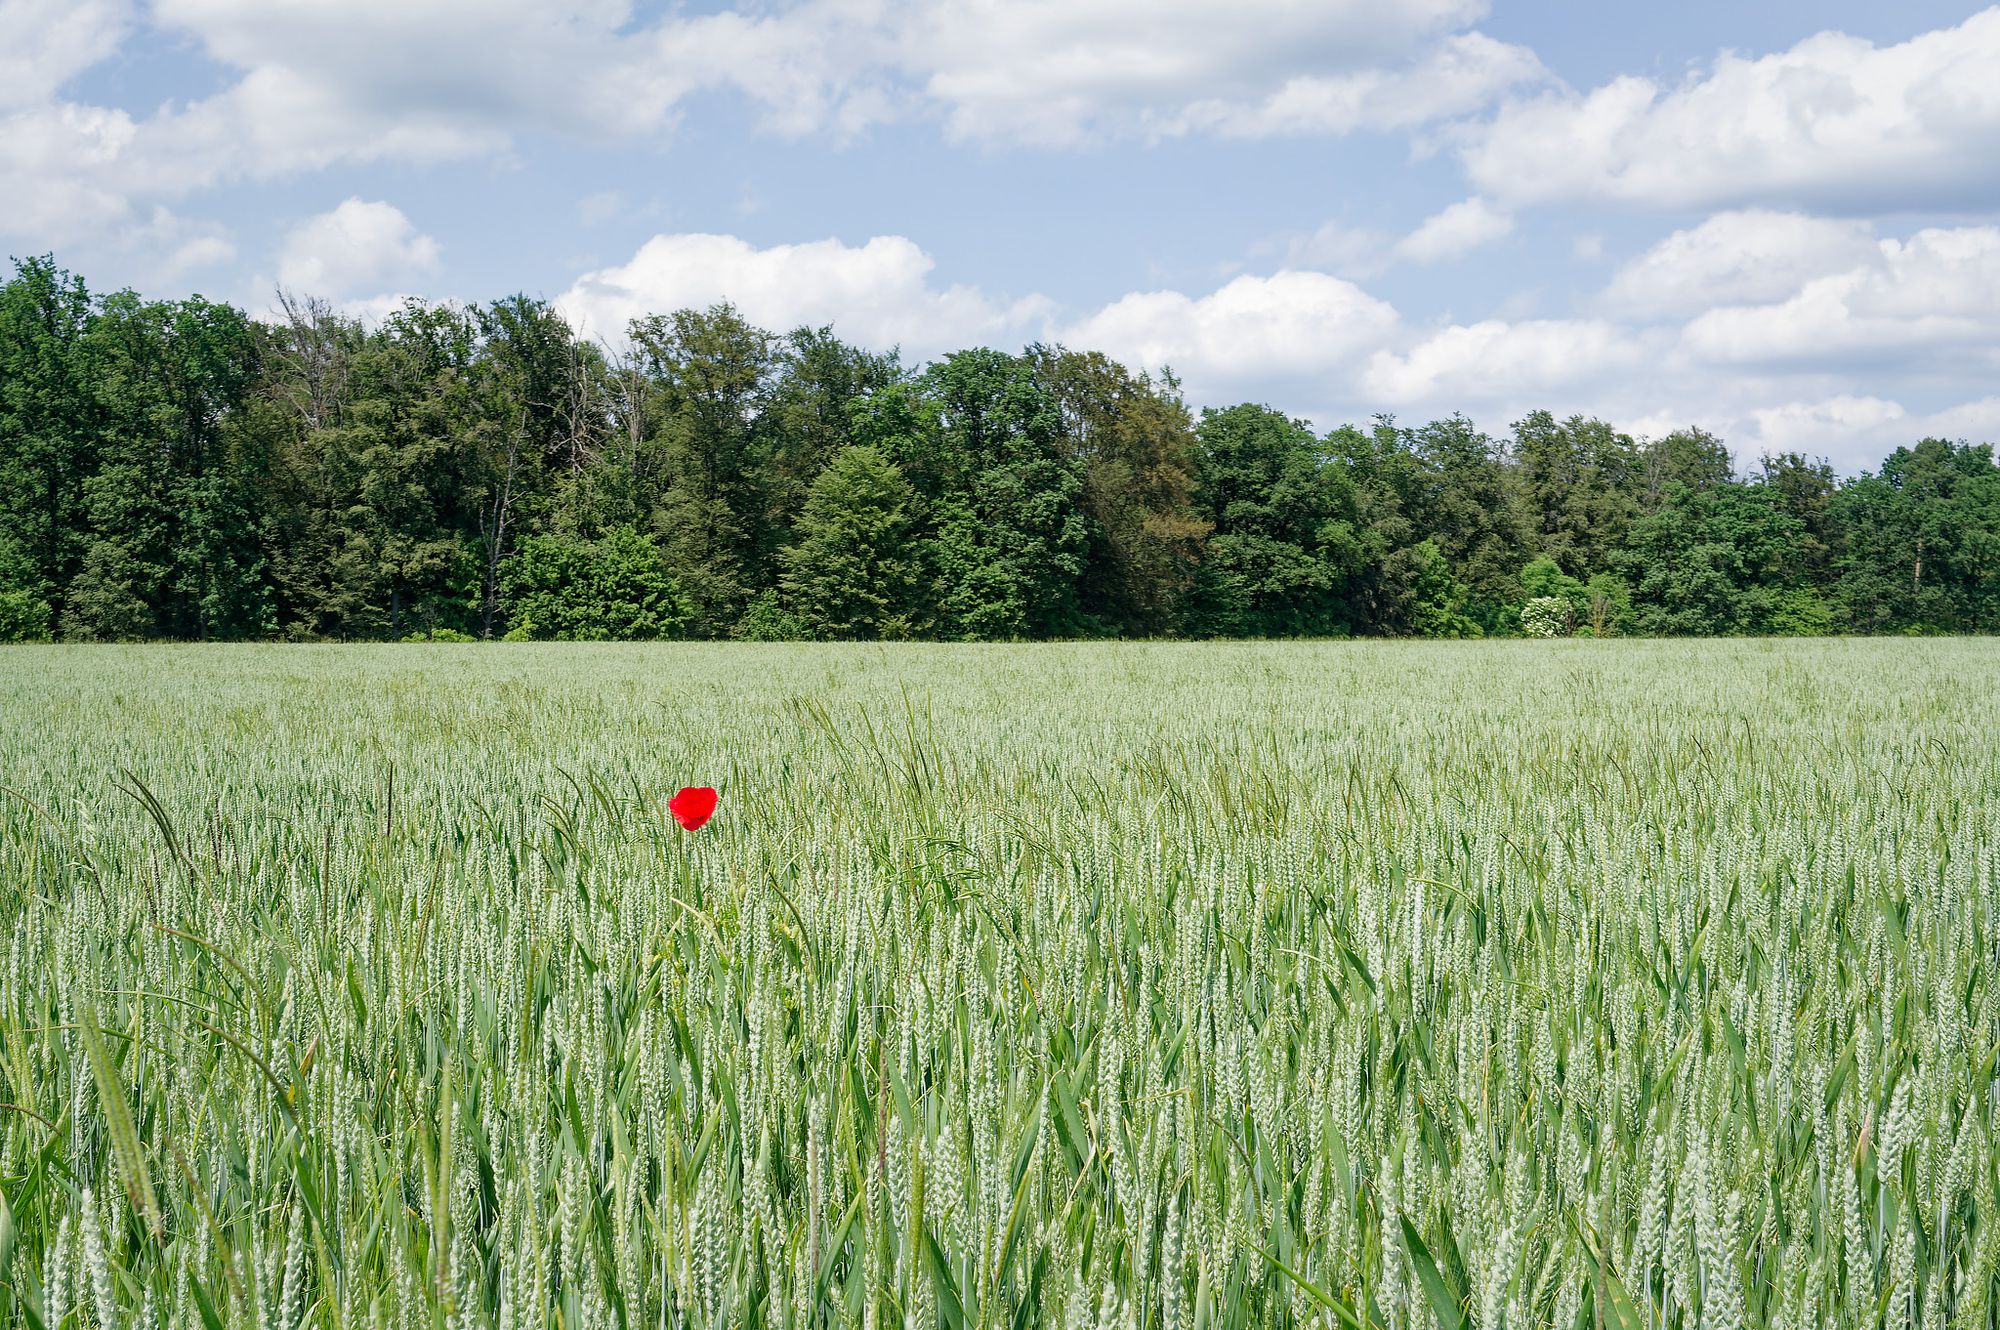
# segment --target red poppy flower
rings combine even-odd
[[[696,831],[708,822],[716,810],[718,803],[718,792],[712,787],[686,787],[679,790],[669,801],[668,808],[673,817],[687,831]]]

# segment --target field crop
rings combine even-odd
[[[2000,644],[1915,641],[990,647],[531,646],[22,648],[0,653],[0,1281],[0,1323],[42,1327],[1107,1326],[1994,1326],[2000,1261],[1995,1054],[2000,1041]],[[681,784],[721,788],[715,821],[685,833],[664,807]]]

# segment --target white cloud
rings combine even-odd
[[[1302,74],[1289,78],[1276,90],[1252,101],[1200,100],[1176,113],[1153,119],[1157,132],[1176,134],[1210,132],[1235,137],[1348,133],[1360,130],[1408,129],[1479,110],[1511,88],[1545,79],[1548,74],[1532,51],[1472,32],[1453,35],[1431,48],[1412,64],[1395,68],[1371,68],[1340,75]]]
[[[130,21],[130,5],[123,0],[0,0],[0,110],[34,105],[50,98],[71,78],[114,52]]]
[[[1175,290],[1130,294],[1064,329],[1059,339],[1071,346],[1101,350],[1136,367],[1154,370],[1172,366],[1197,395],[1259,381],[1291,379],[1336,371],[1395,334],[1399,322],[1395,309],[1349,282],[1323,273],[1287,270],[1268,277],[1239,276],[1209,295],[1194,298]]]
[[[1931,361],[1954,352],[1993,368],[1992,346],[2000,339],[2000,227],[1925,229],[1905,240],[1885,239],[1853,263],[1806,281],[1790,297],[1771,303],[1726,305],[1704,310],[1687,325],[1683,344],[1699,360],[1728,364],[1771,362],[1851,363],[1858,356],[1878,372],[1902,360],[1921,355]]]
[[[1451,259],[1510,234],[1515,227],[1511,215],[1495,208],[1483,199],[1475,197],[1453,204],[1428,218],[1414,231],[1396,245],[1397,256],[1419,263],[1432,263]]]
[[[1408,87],[1364,108],[1372,94],[1343,77],[1400,61],[1482,16],[1486,0],[1243,0],[1224,6],[1209,0],[913,0],[881,9],[900,31],[896,61],[946,113],[948,129],[957,137],[1063,142],[1148,121],[1167,130],[1190,105],[1207,107],[1196,119],[1229,119],[1231,106],[1254,108],[1268,87],[1288,88],[1297,105],[1243,113],[1263,125],[1230,124],[1230,132],[1273,132],[1286,121],[1330,119],[1335,130],[1419,113],[1411,107],[1423,98]],[[1491,51],[1467,52],[1466,65],[1491,65]]]
[[[1934,411],[1912,411],[1897,401],[1874,396],[1842,394],[1819,399],[1794,401],[1751,411],[1744,432],[1755,440],[1755,454],[1794,451],[1811,457],[1825,455],[1844,473],[1874,468],[1890,451],[1928,437],[1985,442],[2000,441],[2000,397],[1986,397]]]
[[[1472,198],[1450,205],[1422,221],[1412,232],[1400,237],[1384,230],[1329,222],[1311,232],[1282,235],[1259,242],[1251,251],[1262,256],[1280,256],[1288,267],[1317,270],[1359,280],[1378,276],[1399,262],[1434,263],[1454,258],[1512,233],[1514,218],[1480,198]]]
[[[235,260],[238,251],[225,229],[214,223],[184,219],[163,206],[155,206],[144,224],[128,228],[121,239],[127,252],[137,252],[151,257],[154,275],[162,283],[179,283],[200,272],[212,272]]]
[[[640,15],[629,0],[155,0],[146,13],[154,27],[191,41],[225,73],[220,90],[143,113],[61,101],[64,84],[113,52],[131,24],[131,0],[0,0],[0,194],[18,202],[0,218],[0,237],[103,239],[153,208],[237,180],[267,180],[341,165],[507,157],[524,135],[551,134],[604,143],[670,133],[690,96],[732,90],[756,106],[767,131],[849,137],[881,121],[936,115],[954,138],[1065,143],[1122,134],[1327,132],[1411,126],[1476,108],[1540,69],[1531,54],[1466,29],[1485,12],[1486,0],[1245,0],[1225,8],[1206,0],[790,0],[697,14]]]
[[[1632,316],[1653,319],[1690,316],[1719,304],[1763,303],[1789,298],[1812,279],[1871,259],[1879,253],[1871,227],[1864,222],[1758,210],[1720,213],[1691,228],[1679,230],[1617,270],[1602,297],[1604,307]]]
[[[1608,377],[1636,371],[1648,353],[1643,340],[1630,330],[1604,321],[1551,319],[1510,322],[1498,319],[1440,329],[1404,351],[1381,350],[1371,357],[1361,383],[1365,393],[1387,405],[1423,405],[1444,411],[1502,402],[1520,407],[1557,398],[1570,401],[1580,389],[1595,392]]]
[[[135,216],[124,191],[104,178],[106,167],[116,163],[128,149],[136,131],[132,119],[122,111],[68,104],[34,107],[0,117],[0,193],[9,203],[0,213],[0,235],[40,239],[84,230],[101,231]]]
[[[440,247],[430,236],[420,233],[400,209],[388,203],[350,198],[334,209],[297,225],[285,238],[280,254],[278,278],[281,285],[307,294],[346,298],[369,294],[436,268]]]
[[[729,301],[752,323],[775,329],[832,324],[840,334],[860,344],[885,349],[899,345],[916,358],[985,341],[1023,338],[1049,306],[1037,298],[997,303],[970,286],[937,286],[930,280],[935,261],[908,238],[880,235],[856,247],[832,240],[758,248],[734,236],[705,234],[669,234],[652,237],[627,264],[583,274],[556,303],[585,335],[616,341],[633,317]]]
[[[1283,257],[1285,267],[1313,269],[1351,278],[1366,278],[1378,274],[1387,266],[1396,238],[1390,233],[1375,228],[1353,227],[1329,221],[1312,232],[1279,236],[1259,243],[1252,252]]]
[[[274,178],[344,164],[388,160],[422,162],[504,154],[524,129],[609,138],[657,131],[689,85],[650,65],[651,49],[619,29],[631,17],[625,0],[572,0],[562,7],[526,0],[158,0],[149,13],[157,27],[190,37],[232,77],[218,92],[189,101],[170,101],[148,115],[60,100],[66,80],[114,52],[126,25],[126,5],[108,0],[0,0],[0,195],[23,202],[0,214],[0,236],[102,240],[143,219],[152,207],[237,180]]]
[[[561,132],[609,134],[652,128],[684,85],[641,73],[639,44],[619,31],[632,15],[623,0],[296,0],[155,0],[156,22],[192,35],[214,61],[244,73],[238,85],[188,111],[198,121],[205,111],[256,136],[248,146],[257,155],[301,151],[310,165],[322,154],[425,157],[492,150],[514,130],[529,126]],[[265,169],[285,169],[286,162],[266,160]]]
[[[1833,212],[1987,206],[2000,199],[2000,80],[2000,8],[1984,10],[1958,25],[1887,46],[1828,31],[1760,59],[1724,53],[1705,74],[1670,89],[1638,76],[1618,78],[1584,95],[1561,91],[1505,105],[1490,124],[1471,133],[1461,149],[1468,174],[1479,190],[1508,204],[1594,199],[1662,208],[1803,205]]]
[[[1038,337],[1105,352],[1139,369],[1174,368],[1199,393],[1238,391],[1259,378],[1298,381],[1330,375],[1349,381],[1366,354],[1397,334],[1395,309],[1345,280],[1308,270],[1236,278],[1206,296],[1172,291],[1133,293],[1080,317],[1061,319],[1053,303],[1038,295],[1003,301],[972,287],[941,285],[932,280],[934,260],[907,238],[884,235],[856,247],[834,240],[760,248],[732,235],[676,234],[655,236],[625,265],[585,273],[555,302],[585,335],[616,341],[633,317],[728,301],[753,323],[776,329],[831,323],[847,339],[878,349],[900,346],[913,361],[983,342],[1011,348]]]
[[[1852,448],[1856,439],[1874,440],[1892,428],[1897,435],[1902,435],[1907,412],[1899,403],[1874,396],[1842,395],[1813,401],[1798,401],[1757,408],[1749,413],[1755,424],[1757,437],[1767,453],[1798,452],[1810,455],[1825,453],[1831,445],[1844,451]],[[1914,436],[1901,441],[1914,443]]]
[[[251,170],[276,170],[344,158],[445,156],[497,151],[524,128],[611,139],[660,130],[692,93],[733,88],[762,108],[765,128],[791,135],[822,131],[848,136],[880,121],[935,109],[954,138],[1070,143],[1098,133],[1219,131],[1228,133],[1329,132],[1417,125],[1484,107],[1505,89],[1544,75],[1532,53],[1465,29],[1485,12],[1486,0],[1242,0],[1224,7],[1207,0],[810,0],[637,22],[626,0],[299,0],[157,0],[157,21],[192,34],[214,60],[244,73],[238,85],[186,111],[194,136],[215,139],[224,125],[250,134]]]

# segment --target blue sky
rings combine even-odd
[[[97,286],[226,297],[263,312],[281,284],[374,316],[408,295],[477,301],[520,289],[555,300],[588,333],[614,341],[630,314],[728,298],[767,326],[817,322],[916,360],[962,345],[1058,340],[1179,373],[1196,403],[1262,400],[1326,426],[1387,411],[1411,421],[1461,410],[1495,432],[1533,406],[1597,414],[1645,435],[1692,423],[1721,433],[1747,464],[1767,450],[1800,449],[1853,471],[1923,434],[2000,439],[2000,10],[1957,4],[1761,3],[1595,6],[1444,0],[818,0],[732,6],[560,0],[0,0],[0,243],[12,254],[51,252]]]

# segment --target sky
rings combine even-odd
[[[1497,434],[1531,408],[1596,415],[1644,437],[1695,425],[1725,438],[1745,468],[1767,452],[1798,450],[1851,474],[1925,435],[2000,441],[2000,9],[1917,0],[1583,5],[1501,0],[823,0],[728,5],[571,0],[0,0],[0,253],[51,254],[95,288],[228,299],[262,315],[283,287],[377,319],[407,296],[477,302],[520,291],[554,301],[583,333],[615,345],[632,315],[725,300],[772,329],[817,324],[915,363],[963,346],[1058,342],[1178,375],[1195,405],[1261,401],[1326,428],[1387,413],[1412,423],[1460,411]]]

